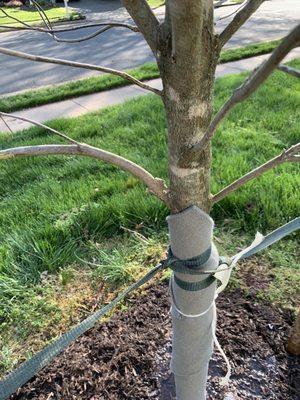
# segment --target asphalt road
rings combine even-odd
[[[97,64],[118,69],[126,69],[135,67],[153,59],[151,52],[142,37],[125,29],[112,29],[104,34],[85,42],[75,44],[57,43],[48,35],[35,32],[27,32],[5,33],[0,34],[0,46],[35,54]],[[0,95],[42,86],[60,83],[97,74],[93,72],[80,69],[28,61],[0,54]],[[272,0],[265,2],[252,18],[239,30],[228,45],[233,46],[241,46],[249,43],[278,38],[282,37],[294,26],[299,23],[300,15],[300,0]],[[84,0],[73,5],[78,6],[82,3],[89,20],[123,20],[129,18],[118,0]],[[235,9],[232,7],[226,7],[216,10],[216,18],[226,15]],[[231,19],[217,21],[217,31],[222,29]],[[73,38],[78,37],[78,31],[74,33],[63,34],[65,38]],[[86,30],[85,34],[91,33],[93,30]]]

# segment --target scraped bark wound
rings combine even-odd
[[[212,116],[212,108],[214,75],[217,61],[217,45],[213,30],[213,2],[191,2],[187,0],[169,2],[168,9],[169,16],[162,27],[160,33],[158,61],[164,87],[163,99],[166,111],[168,128],[169,162],[170,192],[172,208],[173,213],[194,204],[208,212],[211,208],[210,191],[210,178],[211,150],[209,144],[193,162],[185,162],[180,159],[185,150],[199,140],[206,131]]]

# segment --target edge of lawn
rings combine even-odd
[[[123,86],[130,85],[131,83],[117,76],[108,74],[106,75],[95,76],[48,87],[26,91],[18,94],[5,96],[0,97],[0,111],[9,113],[21,110],[65,100],[81,96],[104,91]],[[270,53],[277,47],[281,39],[253,44],[238,48],[227,49],[222,51],[219,60],[220,64],[236,61],[243,59]],[[143,81],[160,77],[156,63],[150,62],[127,72],[137,79]]]

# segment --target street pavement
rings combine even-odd
[[[113,29],[91,40],[75,44],[57,43],[48,35],[35,32],[14,32],[0,34],[0,46],[39,55],[91,63],[122,70],[136,67],[146,62],[153,60],[153,56],[142,36],[124,29]],[[0,95],[36,88],[42,86],[55,84],[86,77],[97,74],[97,72],[62,66],[34,62],[0,54]],[[265,2],[252,18],[239,30],[227,46],[242,46],[246,44],[279,38],[285,35],[300,21],[300,0],[273,0]],[[86,14],[89,21],[129,20],[126,11],[122,8],[119,0],[83,0],[73,5],[81,8]],[[216,9],[216,30],[219,31],[230,21],[230,17],[218,22],[218,18],[226,15],[235,10],[236,6]],[[79,31],[64,34],[65,39],[78,37]],[[159,17],[163,17],[163,7],[156,11]],[[84,34],[92,33],[92,29],[84,31]]]
[[[150,93],[134,85],[127,86],[98,93],[78,97],[74,99],[67,100],[56,103],[41,106],[14,113],[16,116],[30,118],[42,123],[54,119],[76,117],[83,114],[121,103],[125,101],[141,95],[149,94]],[[234,62],[223,64],[217,66],[216,76],[218,77],[230,74],[248,71],[255,68],[263,62],[269,55],[263,55],[257,57],[241,60]],[[10,117],[5,119],[10,128],[13,132],[31,127],[30,123]],[[296,57],[300,57],[300,48],[294,50],[284,59],[287,61]],[[146,83],[161,90],[162,86],[160,79],[155,79]],[[0,132],[10,132],[6,124],[0,119]]]

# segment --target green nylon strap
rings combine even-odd
[[[208,277],[201,281],[193,282],[186,281],[179,279],[175,274],[174,276],[174,280],[177,285],[182,289],[188,291],[197,291],[202,290],[208,287],[216,281],[216,279],[213,275],[209,275]]]
[[[191,275],[202,275],[203,265],[207,262],[210,257],[212,249],[211,246],[209,248],[198,256],[190,259],[183,260],[179,259],[173,255],[171,248],[169,248],[168,255],[167,264],[174,272],[179,273]],[[177,285],[182,289],[188,291],[197,291],[202,290],[210,286],[216,279],[211,274],[203,280],[195,282],[191,282],[180,279],[175,273],[174,276],[174,280]]]
[[[198,256],[190,259],[184,260],[182,260],[174,256],[170,247],[168,253],[168,258],[167,260],[169,268],[173,270],[174,272],[192,275],[197,275],[200,273],[202,265],[206,263],[210,257],[212,249],[211,246],[209,248]]]
[[[247,258],[266,248],[275,243],[284,237],[300,229],[300,217],[298,217],[263,237],[262,241],[242,256],[241,259]],[[170,248],[169,251],[169,256],[167,261],[170,268],[175,272],[196,275],[203,273],[203,269],[199,267],[202,259],[202,264],[208,260],[211,252],[211,247],[199,256],[189,260],[183,260],[177,259],[172,253]],[[181,288],[188,291],[193,291],[202,290],[212,284],[217,279],[213,277],[214,272],[212,272],[207,279],[195,282],[183,281],[175,275],[174,279],[177,285]],[[219,265],[227,263],[228,267],[237,255],[235,255],[230,260],[225,257],[220,257]],[[197,266],[198,268],[191,268]]]
[[[244,259],[249,257],[266,248],[275,243],[284,237],[300,229],[300,217],[298,217],[293,220],[289,222],[265,236],[261,242],[246,253],[240,259]]]
[[[128,287],[125,291],[120,294],[110,303],[94,313],[82,322],[63,335],[58,339],[33,356],[32,358],[25,362],[18,368],[11,372],[4,380],[0,381],[0,400],[4,400],[16,391],[19,387],[23,385],[52,360],[56,356],[76,339],[81,335],[94,326],[98,320],[110,311],[122,300],[130,293],[146,283],[156,275],[156,274],[167,266],[165,262],[161,262],[161,263],[149,271],[148,273],[135,283]]]

